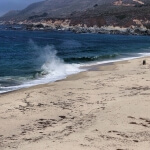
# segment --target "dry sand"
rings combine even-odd
[[[150,150],[150,58],[146,58],[147,64],[143,66],[142,63],[143,58],[122,62],[101,66],[96,66],[89,71],[70,76],[67,79],[53,83],[34,87],[0,95],[0,150],[81,150]]]

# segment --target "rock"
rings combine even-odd
[[[60,118],[65,119],[67,117],[65,116],[59,116]]]
[[[146,65],[146,60],[143,60],[143,65]]]

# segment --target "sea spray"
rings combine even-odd
[[[59,58],[57,55],[57,50],[56,50],[54,45],[38,46],[34,41],[30,40],[29,42],[29,46],[32,51],[36,51],[37,52],[35,56],[34,63],[33,63],[36,67],[36,69],[33,74],[33,77],[26,77],[26,81],[25,78],[20,84],[12,85],[11,82],[9,86],[0,86],[0,93],[2,93],[10,91],[17,90],[21,88],[31,87],[32,86],[40,84],[43,84],[66,78],[69,75],[77,73],[82,71],[84,71],[80,69],[79,70],[80,66],[79,64],[68,64],[63,61],[63,59]],[[19,84],[19,79],[21,79],[19,76],[18,81]],[[14,78],[15,77],[11,77],[9,78]],[[12,79],[10,80],[14,81]],[[35,64],[36,63],[38,64]]]
[[[37,51],[38,53],[36,60],[37,63],[40,64],[41,64],[39,69],[38,67],[38,70],[36,74],[36,78],[44,76],[45,77],[50,79],[48,80],[51,80],[59,78],[65,77],[70,74],[76,73],[82,71],[79,68],[80,65],[74,64],[68,64],[63,61],[63,59],[59,58],[57,55],[57,50],[56,50],[54,45],[47,45],[42,47],[37,45],[36,43],[31,40],[29,42],[33,49]]]

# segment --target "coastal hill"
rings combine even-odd
[[[77,0],[71,1],[73,0],[58,0],[60,1],[52,0],[46,0],[40,2],[34,3],[30,5],[26,8],[20,11],[19,10],[17,14],[16,15],[16,11],[9,13],[11,12],[9,12],[0,19],[2,19],[6,20],[13,19],[18,19],[18,20],[35,18],[42,17],[59,18],[65,18],[69,16],[71,14],[75,12],[82,12],[93,7],[93,6],[100,5],[106,5],[114,2],[114,0]],[[12,17],[13,13],[15,15]]]
[[[134,26],[143,28],[150,29],[150,0],[81,0],[73,0],[75,1],[69,0],[58,0],[60,1],[52,0],[46,0],[40,2],[34,3],[30,5],[26,8],[22,10],[18,11],[13,11],[9,12],[0,18],[0,21],[2,21],[14,23],[20,22],[28,24],[31,23],[36,22],[49,21],[48,25],[56,27],[56,23],[58,28],[61,26],[79,26],[90,27],[97,26],[95,27],[112,26],[117,26],[127,28]],[[38,26],[41,27],[43,26]]]

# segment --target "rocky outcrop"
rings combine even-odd
[[[132,25],[128,27],[110,26],[100,25],[102,26],[92,25],[94,26],[89,26],[86,24],[72,24],[72,20],[68,19],[63,19],[61,20],[52,20],[40,22],[30,23],[32,22],[26,22],[26,29],[29,30],[54,30],[71,31],[77,33],[93,33],[110,34],[123,34],[140,35],[150,35],[150,28],[144,27],[142,23],[141,26],[134,26]],[[20,22],[20,24],[25,24],[25,22]]]

